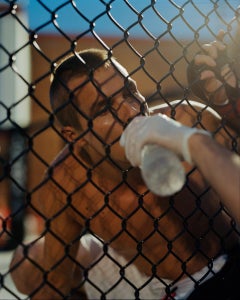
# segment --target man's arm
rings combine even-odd
[[[44,255],[43,257],[44,245],[44,237],[43,237],[25,246],[25,248],[21,245],[18,246],[13,255],[10,265],[11,276],[14,283],[19,292],[26,295],[29,295],[41,285],[43,273]],[[75,269],[74,276],[74,280],[70,282],[71,288],[79,287],[80,281],[81,283],[82,273],[79,267]],[[79,262],[85,262],[86,260],[90,263],[90,258],[91,256],[85,248],[81,246],[81,251],[78,252],[77,258]],[[70,299],[88,299],[86,294],[83,286],[76,290]],[[27,249],[27,251],[23,249]]]
[[[240,224],[239,208],[240,204],[240,157],[226,149],[211,138],[210,134],[205,131],[183,125],[165,115],[160,114],[150,117],[137,117],[131,122],[125,130],[121,138],[121,143],[125,148],[126,158],[135,166],[139,166],[141,161],[141,150],[146,143],[155,143],[173,151],[185,160],[192,164],[196,164],[203,175],[210,184],[215,190],[221,198],[224,204]]]
[[[215,190],[218,194],[222,200],[224,204],[228,209],[230,213],[235,219],[238,224],[240,224],[240,156],[228,150],[220,145],[210,137],[205,135],[195,133],[191,136],[188,143],[190,153],[193,161],[199,169],[206,179]]]
[[[11,276],[14,283],[19,292],[24,293],[22,294],[29,295],[33,291],[38,288],[41,283],[42,278],[43,258],[43,246],[44,238],[42,238],[30,244],[25,247],[21,245],[17,247],[13,255],[10,265]]]
[[[61,166],[60,169],[55,169],[51,176],[44,184],[41,188],[39,199],[31,205],[45,218],[45,229],[43,251],[43,262],[42,267],[44,271],[41,275],[40,283],[37,290],[31,292],[31,299],[35,299],[40,300],[61,299],[69,294],[71,289],[71,284],[73,281],[75,262],[76,255],[79,247],[79,238],[82,231],[82,226],[72,217],[73,213],[73,210],[67,201],[68,192],[64,190],[64,184],[61,180]]]
[[[240,92],[239,79],[235,71],[236,65],[240,65],[240,62],[232,60],[227,52],[227,47],[223,42],[224,32],[220,31],[217,37],[217,40],[202,46],[202,51],[196,55],[193,60],[189,65],[187,69],[187,74],[189,86],[193,93],[208,105],[215,109],[234,130],[240,131]]]
[[[69,294],[71,287],[69,283],[73,281],[74,269],[75,265],[74,261],[76,256],[79,245],[79,236],[81,232],[81,229],[76,222],[69,218],[68,213],[69,208],[57,207],[55,205],[56,213],[52,213],[52,219],[49,223],[48,231],[45,236],[44,248],[43,253],[44,257],[44,261],[43,265],[45,270],[45,274],[42,274],[42,287],[31,299],[37,300],[46,299],[61,299]]]

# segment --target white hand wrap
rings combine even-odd
[[[166,116],[166,115],[159,114],[152,116],[146,117],[142,116],[140,117],[136,117],[127,127],[124,131],[120,139],[120,143],[125,149],[126,156],[127,158],[133,166],[139,166],[141,162],[141,151],[145,144],[158,144],[168,149],[173,151],[180,156],[187,162],[192,163],[191,155],[189,150],[188,141],[193,134],[198,133],[210,136],[210,133],[204,130],[189,127],[185,126],[178,122]]]

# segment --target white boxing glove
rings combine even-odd
[[[158,144],[161,146],[173,151],[178,155],[182,157],[186,162],[192,163],[191,155],[190,154],[188,145],[188,141],[191,135],[195,133],[199,133],[211,136],[210,133],[204,130],[199,129],[195,128],[187,127],[163,114],[158,114],[151,116],[140,116],[133,119],[124,131],[121,137],[120,142],[121,146],[125,147],[125,153],[127,158],[132,165],[133,166],[140,166],[141,160],[141,151],[145,144]]]

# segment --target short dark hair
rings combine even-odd
[[[56,68],[53,73],[51,81],[50,92],[50,101],[53,112],[62,126],[71,126],[77,129],[81,129],[79,121],[79,115],[73,93],[68,87],[68,84],[71,79],[87,75],[89,76],[89,80],[91,80],[91,73],[95,70],[100,67],[107,67],[111,64],[110,57],[113,58],[109,52],[105,50],[100,49],[90,48],[71,55],[65,58]]]

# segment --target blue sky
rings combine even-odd
[[[155,38],[163,34],[167,39],[169,36],[168,31],[173,36],[184,38],[194,38],[194,31],[198,30],[200,37],[211,37],[210,31],[216,32],[221,28],[226,30],[234,15],[234,10],[239,4],[239,0],[197,0],[193,1],[181,0],[158,0],[154,1],[148,0],[77,0],[73,1],[67,0],[20,0],[16,2],[26,7],[29,18],[30,28],[38,33],[55,32],[61,31],[66,34],[70,33],[78,35],[83,33],[87,34],[91,34],[91,27],[97,35],[115,35],[122,36],[127,31],[131,36],[144,37],[149,38],[149,36]],[[206,21],[208,24],[208,29],[201,27]],[[156,3],[151,6],[151,2]],[[194,7],[190,2],[194,2]],[[140,14],[143,17],[139,19]],[[236,22],[231,24],[235,26]],[[209,18],[205,18],[208,14]]]

